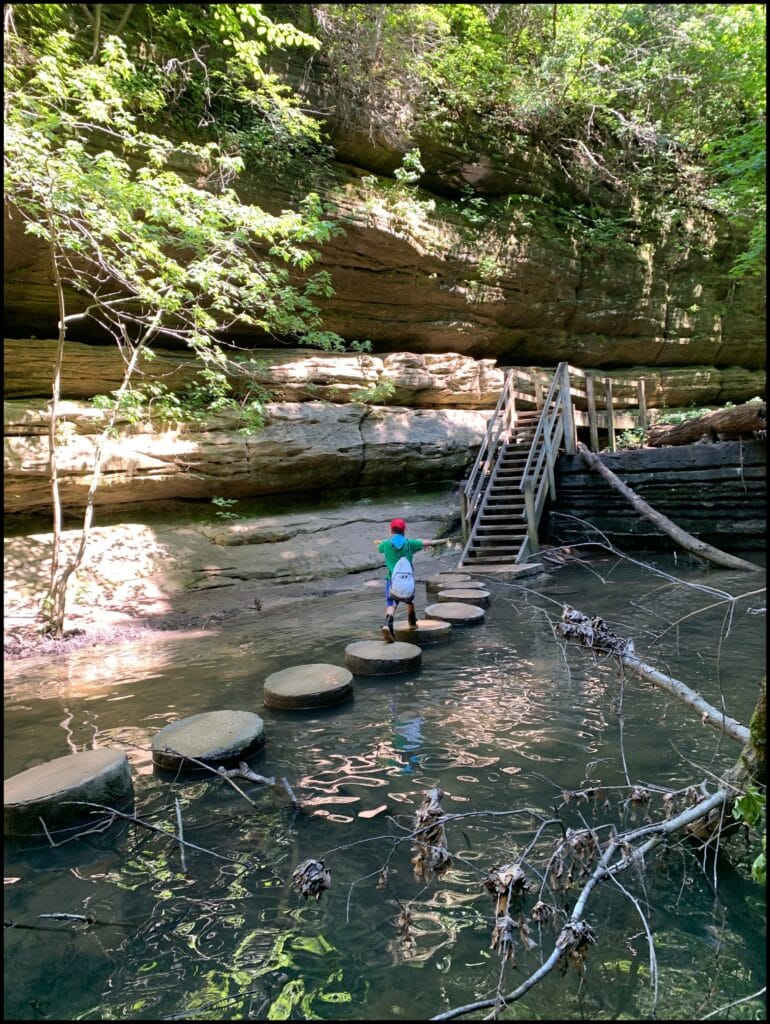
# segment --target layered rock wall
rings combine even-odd
[[[557,225],[547,207],[534,210],[496,198],[476,224],[463,219],[461,205],[423,191],[399,192],[392,181],[365,174],[367,169],[336,163],[322,186],[324,198],[334,203],[343,232],[325,245],[316,268],[328,271],[336,294],[319,302],[326,327],[348,340],[371,340],[375,352],[458,353],[520,365],[554,365],[562,359],[584,368],[642,365],[764,368],[764,284],[757,277],[736,285],[726,274],[741,247],[726,222],[705,209],[690,209],[674,225],[640,224],[606,238],[586,237]],[[5,321],[10,335],[49,337],[55,332],[58,312],[45,246],[25,233],[19,215],[6,210],[5,259]],[[275,212],[295,203],[301,184],[260,180],[254,170],[237,184],[243,199]],[[73,324],[72,340],[89,340],[98,336],[94,325],[85,320]],[[68,314],[84,310],[84,300],[71,291],[67,293]],[[252,346],[271,345],[271,340],[252,332],[243,341]]]
[[[483,436],[489,412],[465,410],[419,410],[308,402],[268,404],[266,426],[254,437],[241,434],[235,416],[158,428],[120,423],[116,435],[106,441],[96,505],[148,503],[172,499],[240,498],[274,494],[347,492],[392,486],[396,489],[457,480],[475,454]],[[12,513],[43,511],[50,506],[47,403],[30,401],[5,403],[5,512]],[[82,403],[63,402],[58,459],[60,485],[63,507],[82,507],[89,486],[96,440],[104,421],[102,413]]]
[[[686,445],[680,447],[601,453],[601,461],[647,503],[688,532],[717,547],[740,551],[743,546],[762,547],[766,545],[766,442],[751,440]],[[586,466],[580,456],[561,455],[556,462],[557,499],[550,509],[549,521],[551,540],[559,545],[602,540],[603,535],[624,549],[630,546],[669,549],[672,542],[652,522],[642,516],[598,474]]]
[[[289,402],[316,400],[342,403],[376,397],[377,404],[423,408],[492,409],[498,401],[505,369],[493,359],[479,359],[447,351],[441,354],[402,352],[382,356],[341,354],[304,349],[264,349],[240,361],[241,372],[230,376],[235,392],[242,393],[253,383],[263,385],[275,400]],[[613,380],[645,379],[647,405],[653,408],[732,403],[737,404],[765,394],[765,372],[734,366],[721,369],[707,366],[657,368],[642,365],[612,372]],[[124,365],[117,347],[67,342],[62,368],[61,395],[67,399],[85,399],[117,389],[121,382]],[[5,339],[4,346],[5,397],[9,399],[42,398],[49,396],[57,343],[53,340]],[[141,363],[135,382],[156,381],[177,392],[193,380],[200,365],[187,353],[157,350],[155,359]]]

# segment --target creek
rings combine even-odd
[[[604,556],[513,585],[493,581],[485,625],[455,630],[449,642],[424,648],[422,669],[402,676],[356,678],[353,702],[315,712],[283,712],[262,707],[262,685],[268,674],[306,662],[343,663],[345,645],[376,636],[382,613],[382,587],[376,576],[360,591],[241,620],[204,633],[73,652],[55,660],[15,663],[6,682],[5,777],[80,748],[124,744],[135,776],[136,815],[172,831],[175,827],[174,796],[180,798],[186,839],[239,861],[231,864],[188,849],[184,876],[176,843],[134,826],[120,826],[50,849],[5,843],[5,918],[23,926],[5,929],[5,1019],[325,1019],[334,1020],[421,1019],[496,992],[501,962],[490,946],[494,905],[481,884],[488,870],[514,859],[534,834],[527,816],[477,813],[532,808],[550,816],[557,807],[570,827],[610,820],[621,828],[643,820],[648,809],[627,804],[626,780],[672,789],[713,779],[735,762],[740,749],[669,696],[636,679],[622,680],[615,664],[557,640],[551,629],[565,603],[603,618],[619,635],[633,637],[638,654],[748,725],[765,667],[765,593],[729,606],[707,591],[675,584],[627,560]],[[554,971],[509,1012],[522,1019],[690,1019],[752,994],[765,984],[764,889],[750,879],[751,851],[740,837],[715,862],[681,841],[648,862],[644,879],[627,871],[621,880],[640,905],[608,882],[593,894],[586,915],[598,938],[587,954],[585,973]],[[267,747],[249,762],[257,773],[288,779],[305,807],[298,813],[280,791],[238,782],[259,806],[257,811],[209,772],[176,778],[154,771],[147,749],[153,733],[177,718],[220,708],[255,710],[266,722]],[[407,834],[426,789],[442,788],[444,811],[468,816],[447,824],[448,846],[457,859],[445,876],[426,887],[413,879]],[[685,581],[739,595],[763,586],[755,575],[708,569],[686,558],[654,554],[649,563]],[[320,901],[304,902],[287,883],[296,865],[308,857],[324,859],[333,882]],[[532,925],[533,947],[507,966],[501,991],[510,992],[533,971],[552,948],[554,932]],[[714,1019],[754,1019],[765,1012],[757,1000],[734,1006]],[[603,788],[601,798],[562,806],[564,789]],[[656,1007],[642,909],[654,939],[659,976]],[[47,920],[37,915],[56,912],[93,916],[103,925]],[[409,902],[413,925],[406,940],[397,929],[398,901]],[[378,874],[390,856],[388,888],[378,891]],[[432,601],[418,585],[418,615]],[[661,801],[654,796],[648,813],[662,817]]]

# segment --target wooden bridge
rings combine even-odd
[[[458,567],[480,571],[500,571],[524,561],[538,551],[538,527],[549,495],[555,501],[556,493],[554,466],[559,452],[576,453],[577,427],[588,427],[590,450],[599,451],[599,431],[606,432],[609,450],[616,450],[616,431],[635,428],[648,429],[644,380],[619,380],[594,372],[587,372],[561,362],[554,372],[515,368],[508,369],[498,403],[488,423],[486,434],[461,494],[461,515],[464,545]]]

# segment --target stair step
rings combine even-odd
[[[483,514],[478,521],[480,525],[492,524],[490,525],[509,523],[513,525],[518,517],[511,514],[503,515]]]
[[[466,557],[463,565],[468,566],[472,565],[475,569],[479,569],[483,563],[483,565],[488,565],[513,563],[515,559],[508,555],[497,558],[495,557],[489,558],[479,559]]]
[[[491,544],[498,543],[502,541],[512,541],[519,537],[523,537],[527,530],[519,530],[512,529],[504,531],[504,534],[491,534],[485,531],[483,534],[477,534],[472,540],[482,542],[485,544]],[[489,527],[490,530],[495,527]]]
[[[486,555],[497,557],[501,555],[505,552],[510,552],[517,553],[521,546],[521,542],[504,545],[498,545],[494,546],[488,545],[482,545],[472,546],[468,549],[468,553],[483,553]]]

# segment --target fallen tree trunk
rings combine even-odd
[[[651,427],[647,436],[647,444],[652,447],[667,445],[682,445],[696,442],[705,436],[711,440],[724,439],[736,439],[766,429],[766,402],[751,401],[738,406],[711,411],[699,417],[687,420],[675,425],[660,425]]]
[[[575,641],[599,654],[616,656],[626,668],[665,690],[700,714],[702,722],[721,731],[734,740],[745,745],[751,742],[750,730],[708,703],[696,692],[680,681],[661,672],[638,658],[634,652],[632,641],[622,639],[610,630],[600,617],[589,618],[586,614],[565,604],[560,622],[555,625],[554,631],[566,639]],[[762,707],[764,716],[764,701]]]
[[[661,672],[632,654],[625,654],[621,660],[624,666],[636,674],[662,688],[701,714],[702,722],[720,730],[729,737],[743,744],[749,743],[750,737],[749,729],[708,703],[698,694],[680,681]]]
[[[583,443],[577,442],[577,449],[583,460],[588,466],[596,471],[642,515],[655,524],[655,526],[686,550],[705,560],[722,567],[739,570],[763,572],[762,567],[729,554],[701,541],[674,524],[673,522],[650,506],[622,481],[593,453]]]

